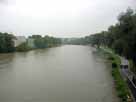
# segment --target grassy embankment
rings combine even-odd
[[[120,67],[120,65],[121,61],[119,56],[112,51],[111,49],[105,48],[101,48],[99,49],[101,52],[101,54],[102,52],[111,63],[112,65],[112,72],[111,72],[115,83],[116,91],[117,89],[117,94],[121,101],[122,102],[132,102],[132,100],[131,96],[130,91],[127,84],[122,77],[120,73],[120,69],[119,71]]]

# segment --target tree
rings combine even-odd
[[[36,48],[45,48],[55,46],[59,44],[61,44],[61,40],[59,38],[49,37],[51,36],[46,36],[42,37],[41,35],[32,35],[30,38],[34,39],[34,44]]]
[[[23,43],[16,47],[16,51],[22,52],[30,50],[30,48],[25,41],[24,43]]]
[[[0,52],[2,53],[11,52],[15,51],[14,43],[13,38],[14,40],[14,36],[12,34],[4,33],[0,33]]]

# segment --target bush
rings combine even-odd
[[[27,51],[31,49],[27,44],[25,41],[24,43],[23,43],[16,47],[16,51],[22,52]]]
[[[117,68],[117,64],[114,62],[112,62],[112,68]]]
[[[131,101],[132,100],[130,94],[127,84],[123,79],[121,75],[119,70],[120,66],[120,64],[121,62],[119,57],[113,53],[109,53],[109,55],[108,59],[113,59],[115,60],[111,60],[112,66],[112,75],[114,79],[115,83],[115,85],[117,92],[118,97],[121,99],[121,102],[128,102],[128,95]],[[130,100],[129,102],[131,102]]]
[[[112,60],[113,62],[114,58],[115,57],[110,56],[109,58],[108,56],[108,60]]]

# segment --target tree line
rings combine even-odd
[[[14,40],[16,40],[16,36],[15,36],[12,34],[4,33],[0,32],[0,53],[5,53],[19,51],[27,51],[32,49],[45,48],[46,48],[59,45],[61,44],[61,40],[62,39],[49,36],[45,36],[43,37],[40,35],[35,35],[29,36],[26,40],[26,42],[24,42],[19,45],[15,47],[15,43]],[[28,43],[30,39],[32,39],[34,47],[30,46],[29,45]]]
[[[4,53],[13,52],[15,51],[14,43],[13,39],[16,38],[11,34],[5,33],[1,33],[0,31],[0,53]]]
[[[134,12],[134,10],[130,9],[130,8],[125,11],[127,12],[122,12],[118,17],[118,21],[115,25],[111,25],[108,29],[107,31],[103,31],[99,33],[94,34],[89,36],[84,37],[83,44],[91,44],[93,46],[97,46],[99,48],[101,46],[103,46],[108,47],[112,49],[118,54],[122,56],[124,56],[129,59],[132,59],[135,64],[136,64],[136,12]]]
[[[61,40],[62,39],[48,36],[47,35],[43,37],[40,35],[33,35],[28,37],[31,39],[34,39],[34,44],[35,48],[46,48],[59,45],[61,44]]]

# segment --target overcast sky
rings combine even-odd
[[[117,16],[118,16],[120,12],[124,11],[129,7],[136,9],[136,0],[0,0],[0,32],[11,32],[15,34],[16,35],[24,35],[26,36],[34,34],[49,35],[57,37],[78,37],[87,35],[102,31],[102,30],[106,30],[109,26],[116,23],[117,21]]]

